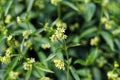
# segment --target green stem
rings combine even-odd
[[[62,18],[61,17],[61,8],[60,10],[61,6],[60,8],[60,3],[58,3],[58,19]]]
[[[65,50],[67,61],[67,73],[66,80],[69,80],[69,76],[70,70],[69,72],[70,67],[69,58],[69,56],[66,44],[65,42]]]

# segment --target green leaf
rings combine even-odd
[[[25,80],[29,80],[30,78],[30,76],[32,72],[32,67],[27,71],[26,75]]]
[[[76,71],[77,74],[83,77],[88,76],[90,73],[90,69],[88,68],[83,68],[85,69],[80,69]]]
[[[46,56],[45,53],[41,52],[40,52],[37,54],[40,61],[44,63],[43,64],[47,67],[48,66],[47,61],[44,60],[46,60]]]
[[[55,57],[56,55],[57,54],[53,53],[51,54],[50,54],[46,60],[48,61]]]
[[[114,48],[114,46],[113,39],[111,34],[106,31],[102,31],[101,34],[101,35],[106,42],[108,44],[112,51],[116,50]]]
[[[88,65],[92,64],[98,56],[99,55],[98,50],[98,48],[93,48],[88,56],[87,55],[86,64]]]
[[[101,78],[101,74],[99,69],[97,67],[93,67],[93,74],[94,80],[103,80]]]
[[[95,4],[91,3],[87,3],[84,5],[83,16],[88,23],[92,18],[95,12],[96,8]]]
[[[28,4],[27,11],[28,13],[30,11],[34,2],[34,0],[28,0]]]
[[[78,43],[74,43],[69,45],[68,44],[67,48],[79,46],[81,45]]]
[[[96,27],[92,27],[88,29],[81,33],[80,38],[84,37],[93,33],[97,31],[97,28]]]
[[[75,68],[71,66],[70,69],[71,72],[75,80],[80,80],[80,79],[77,73],[76,72]]]
[[[34,65],[34,67],[42,71],[49,72],[50,73],[54,73],[54,72],[45,67],[42,63],[38,62],[37,61]]]
[[[32,72],[35,77],[40,78],[41,76],[45,76],[45,73],[42,71],[41,71],[38,69],[34,67],[33,66],[33,71]]]
[[[66,1],[61,1],[62,4],[67,6],[71,8],[76,11],[80,11],[79,10],[75,5],[70,2]]]
[[[86,66],[86,61],[82,60],[83,59],[79,59],[74,62],[76,65],[77,63],[82,65]]]
[[[9,2],[5,12],[5,17],[7,15],[10,8],[13,2],[13,0],[9,0]]]
[[[0,36],[0,46],[3,42],[3,40],[4,42],[7,37],[8,36]]]
[[[23,30],[18,30],[14,31],[10,34],[15,36],[18,35],[19,35],[23,33]]]
[[[120,40],[116,39],[114,41],[120,51]]]

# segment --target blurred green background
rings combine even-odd
[[[0,62],[0,80],[66,80],[67,67],[67,60],[63,45],[59,41],[51,42],[50,37],[54,32],[56,28],[57,19],[58,20],[64,23],[67,27],[65,33],[67,35],[67,39],[63,40],[63,42],[65,41],[68,48],[69,58],[70,63],[71,61],[70,68],[70,74],[69,79],[72,80],[120,80],[120,71],[119,67],[120,61],[120,0],[0,0]],[[26,58],[34,58],[35,62],[32,69],[28,70],[23,70],[23,64],[26,60]],[[61,70],[56,67],[52,61],[53,58],[58,58],[62,60],[65,64],[65,70]],[[16,79],[10,78],[10,72],[13,71],[20,73],[16,77]],[[41,79],[46,76],[51,79]],[[10,55],[6,58],[7,54],[7,50]],[[5,56],[5,59],[1,58]]]

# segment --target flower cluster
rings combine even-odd
[[[107,61],[104,57],[101,57],[97,59],[96,62],[97,62],[99,67],[103,67],[105,63],[106,65]]]
[[[65,70],[64,63],[62,60],[58,59],[53,59],[53,63],[54,62],[56,67],[60,69]]]
[[[7,35],[8,30],[7,29],[5,26],[0,26],[0,29],[3,35]]]
[[[117,61],[114,61],[114,67],[112,71],[108,71],[107,75],[109,80],[120,80],[119,73],[119,69],[116,69],[120,66],[119,65]]]
[[[20,23],[22,22],[22,20],[18,15],[17,17],[17,22]]]
[[[113,20],[110,20],[105,17],[101,18],[101,23],[105,24],[105,29],[107,29],[107,30],[112,28],[112,26],[116,24],[115,23]]]
[[[120,28],[116,28],[118,29],[114,29],[112,32],[113,35],[117,35],[120,34]]]
[[[120,77],[117,75],[119,74],[112,71],[109,71],[107,74],[109,80],[120,80]]]
[[[0,56],[0,61],[4,64],[6,64],[10,62],[11,58],[11,54],[13,51],[12,52],[12,47],[9,47],[6,51],[5,55],[4,56]]]
[[[57,20],[56,25],[57,27],[54,34],[50,37],[51,41],[53,42],[57,40],[63,40],[67,38],[67,35],[64,34],[67,26],[64,22],[58,21]]]
[[[42,44],[41,47],[44,49],[50,48],[50,44],[48,43],[44,43],[46,44]]]
[[[10,23],[11,19],[11,15],[7,15],[5,21],[5,23]]]
[[[18,72],[10,71],[9,74],[9,78],[12,80],[16,80],[19,74]]]
[[[40,9],[44,9],[45,7],[44,0],[36,0],[35,2],[35,6],[36,6]]]
[[[29,40],[25,42],[24,45],[25,47],[30,48],[32,46],[32,42]]]
[[[32,32],[32,30],[26,30],[23,32],[23,36],[26,40]]]
[[[90,44],[93,46],[97,46],[100,40],[99,37],[95,37],[90,40]]]
[[[63,0],[61,0],[51,0],[51,4],[55,5],[59,4],[57,3]]]
[[[35,61],[35,59],[33,58],[29,59],[31,58],[27,58],[27,61],[23,63],[23,66],[25,70],[29,70],[32,66],[32,63],[36,62]]]

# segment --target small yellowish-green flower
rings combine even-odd
[[[48,43],[44,43],[46,44],[42,44],[41,47],[44,49],[50,48],[50,44]]]
[[[12,57],[10,55],[6,55],[2,57],[1,56],[0,60],[3,64],[7,64],[12,60],[10,58]]]
[[[20,44],[16,39],[15,41],[15,46],[18,47],[20,46]]]
[[[53,34],[50,38],[51,41],[53,42],[57,40],[56,35]]]
[[[12,34],[11,36],[10,34],[7,39],[9,41],[13,38]]]
[[[70,30],[73,31],[79,27],[79,23],[76,23],[70,26]]]
[[[44,9],[45,7],[44,0],[35,0],[35,6],[36,6],[40,9]]]
[[[35,59],[33,58],[29,59],[31,58],[27,58],[27,61],[23,63],[23,66],[25,70],[29,70],[32,66],[32,65],[35,61]]]
[[[11,19],[11,15],[7,15],[5,21],[5,23],[10,23]]]
[[[117,61],[114,61],[114,66],[115,68],[119,67],[119,65]]]
[[[104,6],[106,6],[109,2],[109,0],[101,0],[103,1],[102,4]]]
[[[107,29],[107,30],[112,28],[112,24],[111,26],[110,22],[106,22],[105,25],[105,29]]]
[[[32,42],[29,40],[25,42],[24,45],[25,46],[28,48],[32,46]]]
[[[48,77],[43,77],[39,80],[50,80],[50,78]]]
[[[106,17],[102,17],[101,20],[102,23],[106,23],[108,20]]]
[[[57,27],[54,33],[50,38],[52,42],[59,40],[63,40],[67,38],[67,35],[64,34],[67,26],[66,24],[58,20],[56,23],[56,27]]]
[[[110,71],[107,73],[108,79],[113,80],[118,80],[117,77],[118,79],[118,74],[112,71]]]
[[[10,71],[9,74],[9,78],[12,80],[16,80],[19,74],[18,72]]]
[[[30,63],[25,62],[24,61],[23,66],[25,70],[29,70],[32,66],[32,64]]]
[[[66,29],[67,28],[67,24],[59,20],[57,20],[55,24],[57,27]]]
[[[92,0],[84,0],[86,4],[87,3],[91,1]]]
[[[97,46],[100,40],[99,37],[95,37],[90,40],[90,44],[93,46]]]
[[[64,63],[62,60],[58,59],[53,59],[53,63],[54,62],[56,67],[60,69],[65,70]]]
[[[6,30],[8,29],[4,26],[1,27],[2,34],[7,35],[8,30]]]
[[[44,30],[47,31],[49,23],[47,21],[44,26]]]
[[[51,0],[51,4],[56,5],[61,1],[63,0]]]
[[[9,55],[13,52],[13,48],[11,47],[10,47],[8,48],[7,49],[5,54],[7,55]]]
[[[23,36],[26,40],[32,32],[31,30],[26,30],[23,32]]]
[[[113,36],[114,35],[116,35],[120,34],[120,28],[118,28],[112,31]]]
[[[107,63],[106,59],[103,57],[101,57],[96,60],[98,64],[99,67],[103,67],[103,65]]]
[[[20,23],[22,22],[22,20],[18,15],[17,17],[17,22]]]

